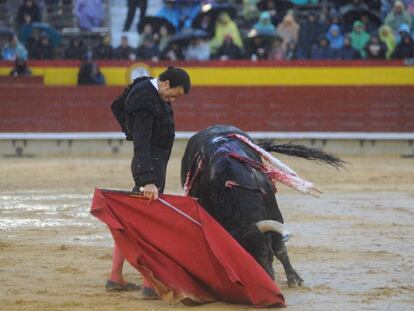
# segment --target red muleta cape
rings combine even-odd
[[[191,217],[195,223],[159,201],[149,201],[133,193],[118,191],[96,189],[92,201],[91,214],[107,224],[127,261],[141,273],[160,296],[169,303],[203,303],[217,301],[254,305],[258,307],[285,306],[285,300],[278,287],[251,255],[242,248],[219,223],[204,210],[194,198],[162,194],[161,198]]]

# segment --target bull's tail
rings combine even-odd
[[[340,158],[325,152],[317,148],[309,147],[303,145],[295,144],[291,142],[286,144],[277,145],[267,142],[268,143],[259,144],[259,146],[269,152],[275,152],[291,156],[295,156],[309,160],[314,160],[321,163],[328,164],[336,168],[340,168],[344,166],[345,162]]]

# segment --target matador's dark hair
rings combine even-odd
[[[182,86],[184,90],[184,93],[187,94],[191,88],[191,82],[190,78],[188,74],[185,70],[173,66],[169,66],[168,69],[163,72],[159,75],[159,80],[162,81],[167,81],[168,79],[171,88]]]

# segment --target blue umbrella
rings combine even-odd
[[[46,23],[45,23],[36,22],[31,24],[22,26],[19,32],[19,37],[21,41],[25,43],[31,35],[34,29],[38,29],[40,33],[44,33],[48,36],[50,41],[54,47],[58,46],[61,42],[62,41],[62,37],[60,33],[55,29],[48,24]]]

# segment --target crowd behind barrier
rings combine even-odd
[[[23,0],[15,10],[14,23],[0,25],[1,60],[30,59],[75,59],[88,61],[106,59],[156,61],[163,60],[190,60],[194,61],[248,59],[253,60],[338,60],[373,59],[377,60],[414,58],[413,24],[414,10],[414,0],[370,0],[335,1],[319,0],[295,0],[289,1],[275,0],[211,1],[169,0],[165,1],[155,16],[145,16],[147,1],[141,1],[129,10],[125,20],[124,31],[131,27],[131,18],[138,7],[141,11],[137,30],[140,34],[139,42],[131,43],[126,35],[122,36],[120,47],[111,46],[108,0]],[[59,25],[53,18],[56,8],[63,14]],[[62,21],[66,15],[72,16],[71,21],[63,28]],[[3,1],[0,5],[3,7],[20,1]]]

